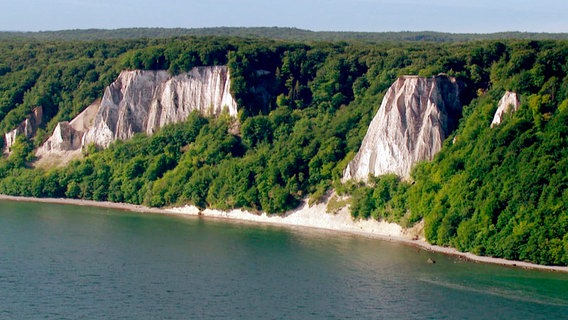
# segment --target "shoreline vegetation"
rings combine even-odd
[[[453,248],[433,245],[425,241],[423,237],[419,238],[418,234],[422,232],[420,225],[411,229],[405,229],[396,224],[383,221],[367,220],[353,220],[345,207],[335,213],[326,212],[326,202],[310,206],[305,201],[296,209],[288,212],[281,216],[277,215],[256,214],[239,209],[228,211],[209,209],[201,210],[194,206],[190,206],[167,208],[153,208],[145,206],[122,203],[106,202],[76,199],[56,198],[41,198],[14,196],[0,194],[0,200],[11,201],[44,203],[68,205],[97,207],[142,213],[159,214],[163,215],[201,217],[209,219],[220,219],[235,222],[248,222],[252,223],[325,230],[368,237],[386,241],[390,241],[412,246],[428,251],[453,256],[474,262],[487,263],[520,268],[568,273],[568,267],[560,266],[551,266],[484,256],[480,256],[466,252],[461,252]]]

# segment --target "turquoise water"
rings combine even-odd
[[[568,274],[526,270],[469,262],[395,243],[330,232],[189,218],[138,214],[108,209],[0,201],[0,319],[568,319]],[[428,257],[436,260],[437,264],[427,264]]]

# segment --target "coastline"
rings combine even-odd
[[[401,243],[423,249],[427,251],[459,257],[471,261],[520,268],[568,273],[568,267],[539,265],[532,263],[485,256],[480,256],[466,252],[461,252],[454,248],[432,245],[417,236],[421,231],[420,226],[410,229],[405,229],[396,224],[382,221],[366,220],[353,221],[347,209],[343,208],[336,213],[326,213],[326,202],[310,206],[304,201],[301,206],[281,216],[263,214],[256,214],[239,209],[225,211],[210,209],[200,210],[194,206],[189,206],[170,208],[152,208],[144,206],[123,203],[103,202],[88,200],[57,198],[40,198],[13,196],[4,195],[0,194],[0,200],[27,202],[33,202],[96,207],[144,213],[183,216],[188,216],[237,221],[243,221],[260,224],[266,224],[328,230],[352,234]]]

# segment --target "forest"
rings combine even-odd
[[[19,138],[11,153],[0,159],[0,193],[36,197],[62,197],[132,203],[158,207],[188,204],[221,209],[241,208],[278,214],[296,207],[301,201],[320,202],[331,190],[350,196],[352,216],[356,219],[382,219],[409,226],[424,220],[425,236],[429,242],[479,254],[553,265],[568,265],[568,41],[556,40],[501,39],[466,41],[378,41],[370,43],[356,40],[311,41],[229,36],[178,36],[173,38],[96,40],[44,40],[16,37],[0,40],[0,128],[3,134],[16,127],[37,105],[44,108],[44,125],[32,139]],[[116,141],[108,149],[86,148],[83,158],[63,167],[35,168],[34,150],[45,141],[59,121],[70,120],[96,99],[123,69],[164,69],[175,75],[205,65],[227,65],[231,73],[231,89],[240,109],[238,117],[205,118],[195,113],[186,122],[168,126],[151,136],[139,134],[129,141]],[[341,181],[343,169],[356,153],[386,90],[399,75],[433,76],[441,73],[456,77],[465,85],[460,98],[465,108],[459,126],[433,161],[416,164],[409,182],[392,175],[371,178],[368,184]],[[506,117],[501,126],[489,127],[499,99],[507,89],[521,94],[522,107]]]
[[[450,33],[427,31],[375,32],[325,31],[314,31],[296,28],[278,27],[209,27],[207,28],[133,28],[111,29],[83,29],[33,32],[20,32],[0,31],[0,39],[6,39],[65,40],[87,40],[148,39],[196,36],[248,37],[258,38],[258,37],[290,41],[356,41],[368,43],[384,42],[388,41],[395,42],[461,42],[487,40],[519,39],[534,40],[568,40],[568,34],[564,33],[505,32],[485,34],[477,33]]]

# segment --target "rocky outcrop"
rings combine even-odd
[[[43,108],[40,106],[33,109],[32,114],[25,119],[18,127],[4,135],[5,142],[4,147],[5,147],[4,152],[9,153],[18,136],[23,135],[27,138],[31,138],[35,133],[38,128],[42,122],[43,118]]]
[[[359,151],[355,157],[348,165],[344,172],[344,181],[351,179],[366,181],[369,174],[376,176],[389,173],[394,173],[404,178],[408,178],[412,167],[417,161],[430,160],[441,149],[443,141],[454,130],[461,115],[461,104],[459,98],[459,87],[457,81],[453,78],[441,75],[435,77],[427,78],[415,76],[405,76],[398,79],[388,90],[377,113],[371,123]]]
[[[520,97],[514,92],[506,91],[505,93],[498,103],[498,107],[491,124],[492,128],[498,125],[502,122],[504,115],[509,113],[516,112],[520,106]]]
[[[86,133],[83,139],[83,145],[94,144],[105,148],[112,142],[118,139],[129,139],[136,133],[144,133],[151,134],[161,126],[186,120],[189,114],[194,111],[209,116],[216,116],[225,111],[232,116],[237,116],[237,105],[230,93],[230,81],[228,69],[223,65],[213,67],[196,67],[189,72],[172,77],[165,71],[125,71],[121,73],[117,80],[106,89],[93,125]]]
[[[36,152],[36,156],[40,157],[44,157],[50,154],[56,153],[71,152],[80,150],[83,144],[83,138],[88,129],[92,127],[96,115],[100,107],[100,100],[93,103],[77,116],[70,122],[59,122],[50,137]]]

